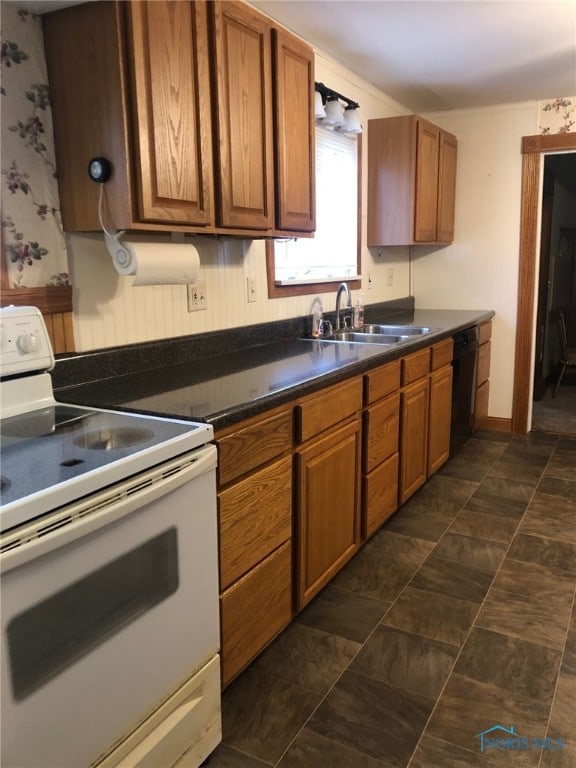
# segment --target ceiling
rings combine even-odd
[[[350,70],[378,87],[412,111],[419,112],[475,107],[530,100],[542,100],[576,94],[576,0],[250,0],[252,4],[343,64]],[[80,1],[75,0],[22,0],[21,4],[38,14]]]
[[[576,0],[250,0],[254,5],[413,111],[418,112],[474,107],[530,100],[541,100],[576,94]]]

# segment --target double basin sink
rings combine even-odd
[[[417,337],[431,332],[435,330],[434,328],[420,326],[404,325],[391,325],[370,324],[352,329],[346,328],[334,331],[332,335],[322,337],[322,341],[372,344],[389,345],[394,345],[414,340]]]

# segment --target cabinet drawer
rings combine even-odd
[[[401,384],[404,386],[428,374],[430,369],[430,346],[406,357],[402,358],[402,362]]]
[[[221,438],[216,435],[216,440],[218,447],[218,464],[219,484],[222,486],[254,469],[284,452],[291,449],[293,440],[293,424],[292,411],[288,410],[275,416],[255,422]]]
[[[400,387],[400,360],[396,360],[392,362],[366,374],[364,378],[365,404],[369,405]]]
[[[371,472],[364,478],[363,485],[364,512],[363,519],[363,538],[367,538],[377,531],[380,526],[396,511],[398,504],[399,455],[396,453]]]
[[[286,457],[240,481],[219,494],[220,588],[224,589],[291,537],[292,513],[292,457]]]
[[[478,327],[479,339],[479,344],[483,344],[491,338],[492,324],[491,320],[488,322],[483,324]]]
[[[298,442],[303,442],[346,419],[362,408],[362,378],[357,378],[336,386],[328,388],[308,399],[296,406]]]
[[[292,576],[291,542],[287,542],[278,549],[221,595],[222,669],[223,686],[228,683],[292,620]]]
[[[398,450],[400,398],[399,393],[395,393],[365,411],[364,416],[364,471],[367,473]]]
[[[452,338],[449,338],[432,346],[431,355],[431,370],[434,371],[452,362],[453,356],[453,342]]]
[[[491,342],[488,341],[479,347],[478,352],[477,363],[476,386],[480,385],[489,379],[490,369],[491,347]]]

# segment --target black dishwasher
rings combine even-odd
[[[457,333],[453,336],[454,345],[453,356],[452,414],[451,419],[451,440],[450,457],[454,456],[473,433],[473,421],[475,386],[477,353],[478,347],[478,328],[474,326]]]

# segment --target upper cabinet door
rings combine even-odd
[[[138,205],[141,220],[204,225],[214,223],[213,163],[211,133],[207,8],[204,2],[135,0],[128,4],[132,67],[135,145],[137,152],[135,168],[138,184]]]
[[[367,241],[369,246],[427,244],[446,244],[453,241],[454,231],[455,187],[457,146],[457,138],[417,115],[368,120],[368,172]]]
[[[310,232],[315,231],[315,153],[314,116],[314,60],[313,49],[285,31],[274,29],[275,113],[276,161],[277,228],[282,229]]]
[[[436,240],[437,207],[438,201],[438,184],[439,128],[424,120],[419,118],[417,128],[416,194],[414,230],[414,242],[432,242]]]
[[[218,120],[217,135],[220,175],[220,200],[218,224],[224,226],[265,230],[274,228],[274,175],[273,152],[271,27],[267,19],[243,4],[231,1],[219,0],[213,3],[214,19],[215,76]]]
[[[456,182],[457,146],[457,137],[444,131],[440,131],[439,142],[439,170],[438,193],[437,238],[438,242],[449,243],[453,241],[454,235],[455,198]]]

